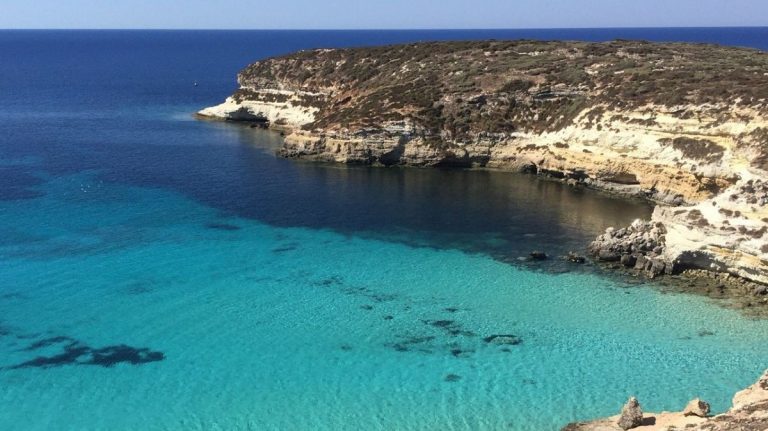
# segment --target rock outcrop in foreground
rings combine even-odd
[[[305,51],[252,64],[238,75],[240,87],[224,104],[200,111],[201,117],[258,122],[287,132],[282,156],[334,162],[391,165],[484,167],[534,173],[559,178],[564,181],[660,202],[650,224],[659,229],[661,249],[621,252],[618,259],[652,260],[643,264],[643,271],[677,272],[692,268],[726,272],[759,282],[768,284],[768,54],[761,51],[699,44],[659,44],[625,41],[607,43],[491,41],[481,42],[427,43],[359,49]],[[602,251],[613,260],[616,249]]]
[[[733,407],[725,413],[714,416],[709,416],[709,404],[699,399],[692,400],[682,412],[665,412],[658,414],[649,413],[643,414],[636,399],[632,398],[622,410],[622,414],[614,417],[588,422],[571,424],[563,428],[563,431],[621,431],[631,429],[641,431],[671,431],[675,430],[698,431],[768,431],[768,370],[754,385],[734,395]]]

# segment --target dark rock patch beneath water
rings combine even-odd
[[[324,279],[312,282],[313,285],[320,287],[328,287],[332,286],[341,285],[343,284],[343,278],[342,278],[338,276],[331,276],[333,277],[324,278]]]
[[[22,350],[27,351],[34,351],[57,345],[61,345],[61,352],[50,356],[39,356],[19,364],[9,367],[9,369],[40,368],[51,368],[72,365],[82,365],[99,366],[109,368],[122,363],[137,365],[153,362],[161,361],[165,359],[164,353],[144,348],[137,348],[122,344],[98,348],[94,348],[67,336],[57,336],[40,340]]]
[[[453,336],[457,336],[474,337],[476,334],[471,331],[466,330],[458,323],[452,320],[422,320],[422,323],[439,329],[445,331],[448,335]]]
[[[437,338],[434,336],[419,336],[399,335],[400,341],[388,345],[388,346],[399,352],[406,352],[415,351],[423,353],[432,353],[434,348],[432,342]]]
[[[153,283],[146,281],[136,281],[138,282],[131,283],[125,287],[124,291],[129,295],[140,295],[149,293],[153,291]]]
[[[483,338],[483,342],[484,341],[489,344],[502,345],[508,346],[513,345],[517,345],[522,344],[522,339],[516,335],[506,334],[501,334],[499,335],[493,335]]]
[[[461,376],[454,374],[447,374],[444,379],[444,381],[449,382],[457,382],[461,380],[462,378]]]
[[[354,286],[346,285],[343,278],[339,276],[333,276],[320,280],[311,282],[312,285],[319,287],[328,287],[337,288],[341,293],[352,296],[356,296],[367,299],[376,303],[390,302],[399,299],[398,295],[378,291],[369,287],[361,286]]]
[[[217,222],[206,223],[205,227],[208,229],[224,231],[236,231],[241,230],[241,227],[232,224]]]
[[[0,170],[0,184],[4,185],[0,189],[0,201],[10,201],[34,199],[44,196],[46,193],[31,188],[42,184],[43,180],[27,172],[27,168],[21,167],[2,167]]]
[[[468,349],[460,347],[455,347],[455,346],[450,349],[450,352],[453,357],[460,358],[466,358],[470,356],[475,353],[475,349]]]
[[[277,254],[284,253],[297,250],[299,248],[299,244],[297,243],[288,243],[290,244],[285,244],[275,248],[271,250],[271,252]]]
[[[341,292],[349,295],[353,295],[363,297],[377,303],[388,302],[396,300],[398,296],[394,294],[382,293],[366,287],[357,287],[352,286],[348,287],[342,287]]]
[[[529,253],[529,257],[531,260],[538,261],[548,260],[548,255],[544,252],[540,251],[533,251]]]
[[[70,344],[78,344],[78,341],[70,337],[66,336],[56,336],[54,337],[46,338],[38,341],[30,345],[23,349],[23,351],[32,351],[37,350],[57,344],[67,343]]]

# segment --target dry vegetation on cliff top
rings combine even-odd
[[[712,105],[725,112],[728,106],[737,105],[765,110],[768,105],[768,55],[762,51],[701,44],[661,44],[633,41],[618,41],[606,43],[517,41],[510,42],[486,41],[482,42],[441,42],[352,49],[303,51],[292,55],[260,61],[242,71],[239,78],[243,88],[234,97],[251,98],[255,89],[276,88],[325,93],[309,102],[320,108],[316,121],[306,127],[336,130],[378,129],[386,121],[410,120],[424,135],[439,135],[449,139],[459,139],[479,132],[504,133],[519,131],[538,132],[563,128],[585,108],[626,110],[652,104],[670,107]]]

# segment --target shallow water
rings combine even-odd
[[[305,34],[270,33],[268,48],[255,44],[262,36],[237,33],[104,33],[95,35],[0,32],[0,56],[0,70],[11,84],[0,95],[0,341],[0,428],[5,430],[374,429],[479,429],[554,430],[570,421],[616,413],[625,397],[637,394],[647,410],[678,409],[697,395],[724,411],[734,391],[752,382],[766,365],[768,322],[751,320],[701,297],[672,294],[602,276],[595,268],[571,266],[557,259],[535,265],[518,260],[537,248],[556,256],[578,249],[604,228],[649,215],[650,207],[525,176],[485,171],[358,168],[299,163],[273,157],[280,136],[259,130],[191,120],[189,112],[225,97],[236,65],[275,51],[312,43]],[[359,42],[350,35],[319,35],[325,43]],[[31,49],[19,50],[17,38],[25,39]]]

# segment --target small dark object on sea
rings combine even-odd
[[[548,257],[546,253],[539,251],[534,251],[530,253],[530,258],[533,260],[537,260],[539,261],[548,259]]]
[[[582,264],[586,263],[586,258],[574,252],[569,252],[565,259],[569,262],[578,264]]]

